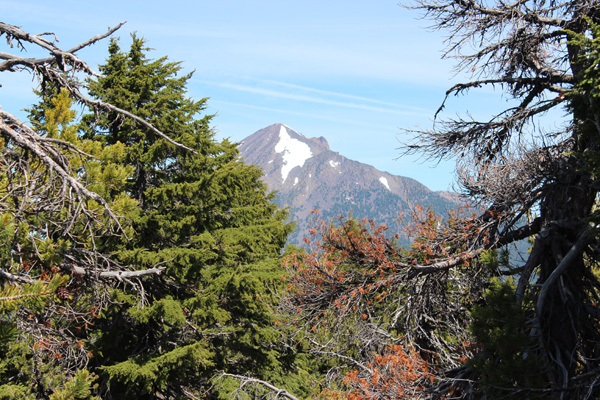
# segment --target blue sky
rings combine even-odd
[[[61,47],[67,49],[123,21],[128,21],[116,34],[121,40],[121,48],[128,49],[131,31],[145,38],[154,58],[167,55],[171,61],[183,61],[184,70],[196,71],[188,87],[189,95],[195,99],[209,97],[207,112],[218,114],[213,121],[218,137],[238,141],[264,127],[280,121],[306,136],[324,136],[334,151],[394,174],[415,178],[434,190],[447,190],[453,181],[454,162],[425,161],[414,157],[400,157],[399,143],[410,138],[401,135],[401,129],[430,128],[434,114],[448,88],[460,78],[453,75],[453,60],[441,60],[444,36],[426,29],[430,21],[421,20],[417,12],[400,7],[397,0],[277,0],[114,1],[90,2],[62,0],[48,1],[0,0],[3,22],[20,26],[29,33],[55,32]],[[4,74],[0,79],[0,107],[15,112],[34,101],[30,88],[35,84],[28,75]],[[78,54],[94,68],[107,57],[108,39]],[[469,112],[476,114],[482,112],[499,100],[489,92],[484,92],[468,102]],[[450,113],[465,111],[467,104],[463,99],[450,102]],[[7,46],[2,41],[0,51],[7,51]]]

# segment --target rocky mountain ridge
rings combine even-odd
[[[400,228],[397,224],[398,212],[408,213],[417,204],[432,208],[443,215],[449,208],[455,208],[460,201],[458,195],[447,192],[433,192],[416,180],[380,171],[372,166],[349,159],[331,150],[325,138],[308,138],[285,125],[277,123],[259,130],[242,141],[239,147],[240,155],[247,163],[257,165],[262,168],[264,175],[263,180],[271,191],[276,191],[276,201],[280,207],[289,207],[291,218],[297,225],[297,229],[288,240],[290,244],[302,245],[310,224],[310,212],[314,209],[321,210],[322,217],[326,219],[349,215],[357,219],[373,219],[377,224],[386,223],[395,233]],[[406,236],[402,236],[400,242],[407,244]]]

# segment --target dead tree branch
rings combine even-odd
[[[299,400],[299,399],[287,391],[279,388],[275,386],[268,382],[258,379],[240,375],[236,375],[227,373],[223,373],[219,375],[219,379],[227,377],[239,380],[240,382],[240,387],[236,391],[234,398],[241,398],[240,393],[242,393],[244,386],[249,385],[259,385],[263,386],[272,392],[274,396],[273,399],[282,398],[286,398],[290,400]]]

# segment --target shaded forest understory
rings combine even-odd
[[[108,39],[108,55],[97,72],[76,56],[78,50],[110,37],[121,25],[65,51],[43,36],[0,22],[0,35],[6,40],[8,52],[0,52],[0,72],[10,80],[11,73],[30,73],[39,80],[39,102],[30,106],[28,122],[19,120],[3,103],[0,118],[0,399],[248,399],[252,398],[325,399],[591,399],[600,396],[600,244],[597,230],[600,154],[600,4],[597,0],[504,2],[418,0],[411,5],[448,34],[446,57],[457,57],[457,70],[472,72],[472,80],[449,88],[439,113],[457,96],[491,85],[509,102],[484,122],[467,116],[444,121],[437,115],[432,130],[409,132],[415,142],[404,144],[404,152],[457,160],[458,181],[471,206],[440,216],[421,206],[405,217],[411,245],[403,249],[378,221],[344,219],[322,220],[318,211],[304,249],[284,245],[294,228],[261,181],[261,170],[240,161],[236,143],[216,140],[204,99],[189,99],[186,86],[192,74],[182,74],[180,62],[149,58],[145,40],[133,34],[126,50],[117,39]],[[529,239],[530,250],[520,261],[507,256],[511,245]],[[550,131],[543,122],[549,110],[561,110],[565,118]],[[24,58],[25,50],[46,51],[46,58]]]

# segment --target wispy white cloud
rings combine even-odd
[[[205,81],[198,80],[197,82],[201,84],[210,85],[255,94],[272,97],[332,106],[384,113],[400,115],[417,115],[428,116],[432,113],[426,110],[418,109],[414,111],[409,111],[391,108],[387,108],[352,102],[342,101],[321,97],[275,90],[267,88],[234,83]],[[319,89],[305,88],[301,86],[291,84],[279,83],[279,86],[286,86],[290,88],[294,87],[308,92],[331,96],[342,97],[364,102],[379,103],[385,103],[373,99],[361,98],[360,96],[346,95],[338,93],[325,91]],[[408,108],[398,105],[393,105],[398,107]],[[392,105],[392,103],[387,104]]]
[[[236,107],[240,107],[257,110],[286,114],[309,118],[323,120],[343,124],[348,124],[358,126],[362,126],[370,128],[375,128],[383,130],[389,130],[391,127],[382,125],[381,126],[375,125],[368,121],[357,121],[330,117],[324,114],[317,114],[301,112],[288,109],[281,109],[250,104],[216,100],[212,100],[211,104],[218,104]]]
[[[288,88],[303,90],[303,91],[321,94],[329,96],[337,97],[355,100],[370,103],[390,106],[396,108],[428,113],[428,114],[432,111],[424,108],[389,102],[344,93],[328,91],[284,82],[269,80],[252,79],[256,81]]]

